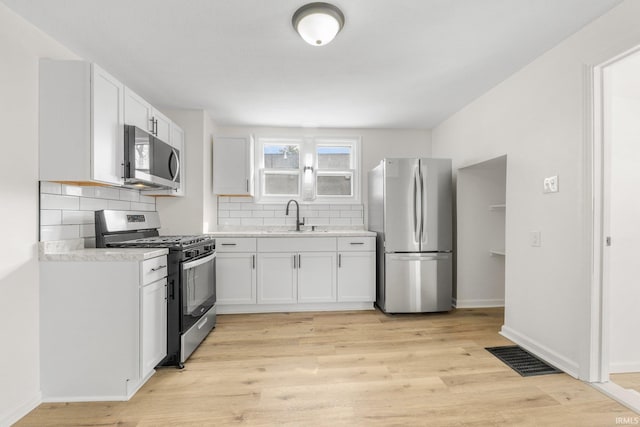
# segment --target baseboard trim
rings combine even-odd
[[[373,302],[341,302],[339,303],[309,303],[287,304],[251,304],[225,305],[217,304],[217,314],[236,314],[259,313],[290,312],[325,311],[342,311],[365,310],[374,310]]]
[[[547,347],[532,339],[504,325],[503,325],[500,332],[501,335],[507,338],[546,362],[563,371],[574,378],[578,379],[579,375],[579,368],[578,364],[555,352]]]
[[[7,413],[2,415],[0,419],[0,427],[7,427],[17,422],[42,403],[42,395],[40,391],[36,395],[31,397],[27,399],[21,404],[13,410]]]
[[[452,303],[455,308],[484,308],[503,307],[505,306],[504,299],[479,299],[471,300],[473,299],[460,300],[453,297]]]
[[[609,373],[613,374],[618,373],[640,372],[640,362],[621,362],[619,363],[610,363]]]
[[[131,396],[117,395],[112,396],[110,395],[101,395],[97,396],[66,396],[46,397],[43,399],[43,403],[49,403],[82,402],[97,402],[120,401],[128,401]]]
[[[626,389],[613,382],[610,381],[605,383],[588,383],[593,387],[602,393],[640,415],[640,394],[633,390]],[[638,424],[637,416],[636,419],[631,420],[630,424]]]

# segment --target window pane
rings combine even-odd
[[[264,144],[264,167],[267,169],[295,169],[299,168],[299,145],[272,144]]]
[[[339,169],[343,170],[347,169],[351,169],[351,146],[317,146],[318,168],[321,169]]]
[[[352,196],[352,179],[351,175],[317,175],[317,196]]]
[[[265,183],[265,195],[298,195],[298,191],[299,187],[298,182],[299,174],[271,174],[265,173],[264,177]]]

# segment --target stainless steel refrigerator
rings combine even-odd
[[[450,159],[412,158],[388,158],[369,172],[368,204],[369,230],[377,232],[377,287],[376,304],[386,313],[404,313],[449,311],[452,307],[452,176]]]

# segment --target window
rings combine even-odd
[[[316,183],[316,193],[318,197],[343,197],[352,198],[354,194],[353,175],[354,177],[353,146],[345,144],[332,144],[321,141],[316,144],[315,149],[317,162]]]
[[[259,172],[260,183],[257,198],[257,202],[279,202],[291,199],[297,199],[307,203],[350,203],[359,202],[359,138],[302,138],[298,139],[276,138],[258,138],[258,148],[256,152],[256,167]]]
[[[261,186],[263,196],[287,196],[294,197],[299,195],[300,191],[300,143],[283,141],[281,142],[265,142],[262,146],[260,153],[263,166],[262,169],[262,178],[263,186]]]

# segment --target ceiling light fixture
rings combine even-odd
[[[314,46],[322,46],[331,42],[344,25],[344,15],[337,7],[331,4],[322,2],[315,2],[300,7],[294,14],[292,20],[293,27],[306,42]]]

